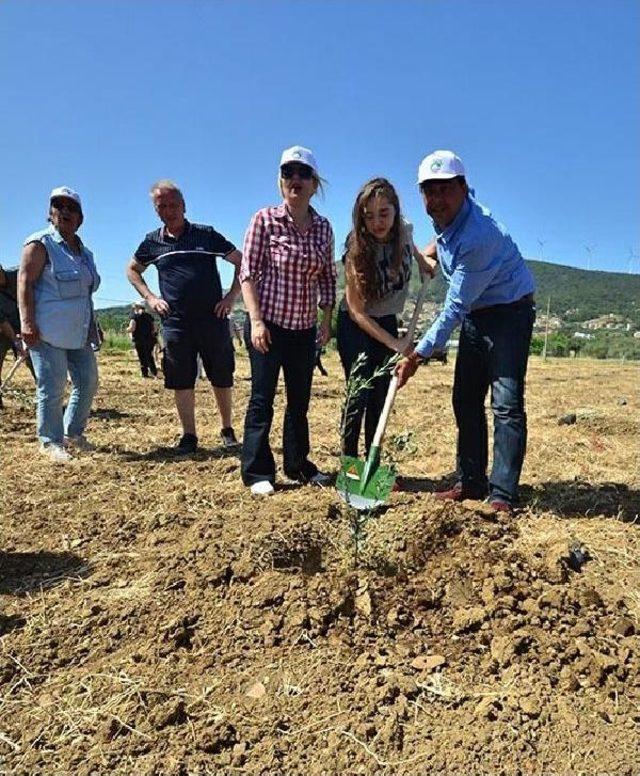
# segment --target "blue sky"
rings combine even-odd
[[[124,266],[146,232],[157,225],[146,191],[153,180],[170,176],[184,189],[190,219],[212,224],[240,247],[251,214],[260,207],[277,202],[276,173],[281,149],[298,142],[313,149],[329,186],[316,208],[331,219],[338,241],[345,239],[354,197],[364,180],[383,174],[397,186],[406,216],[414,222],[419,245],[432,235],[414,183],[420,158],[436,148],[451,148],[462,156],[477,196],[509,228],[525,256],[578,266],[617,271],[640,270],[640,4],[635,0],[292,0],[173,0],[4,0],[0,5],[0,73],[4,108],[0,131],[2,170],[0,262],[16,264],[24,236],[44,225],[49,190],[67,184],[82,195],[86,218],[80,234],[95,253],[104,282],[96,297],[98,307],[136,298],[124,277]]]

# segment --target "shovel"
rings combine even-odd
[[[342,456],[342,468],[337,478],[336,487],[341,497],[351,506],[360,511],[372,510],[385,503],[395,483],[396,473],[392,467],[380,466],[380,456],[382,443],[387,423],[397,390],[397,378],[395,373],[390,382],[384,405],[367,458],[363,461],[355,457]],[[408,342],[412,342],[420,313],[426,296],[428,283],[425,281],[421,287],[407,333]]]
[[[22,363],[26,361],[28,357],[28,350],[24,348],[14,363],[6,377],[4,381],[0,385],[0,397],[6,390],[13,376]]]

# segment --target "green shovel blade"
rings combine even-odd
[[[359,510],[368,510],[373,509],[385,503],[394,485],[396,478],[396,473],[393,468],[385,466],[367,466],[367,462],[351,456],[343,456],[341,470],[337,478],[336,487],[342,498],[351,506]]]

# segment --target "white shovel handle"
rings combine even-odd
[[[424,281],[419,291],[412,317],[407,332],[407,336],[410,341],[413,339],[420,314],[426,298],[429,283],[428,281]]]
[[[28,356],[28,351],[24,350],[18,357],[15,361],[13,365],[5,379],[0,385],[0,393],[2,393],[8,386],[14,374],[23,362],[25,362]]]
[[[372,447],[380,447],[382,442],[388,419],[395,397],[397,390],[397,386],[398,380],[396,375],[394,374],[389,385],[382,412],[380,416],[372,443]]]
[[[398,380],[396,375],[394,374],[389,385],[382,412],[380,416],[372,443],[372,447],[380,447],[382,442],[388,419],[396,395]],[[420,314],[426,297],[428,285],[428,281],[424,281],[419,292],[411,320],[407,332],[407,337],[410,342],[412,341]]]

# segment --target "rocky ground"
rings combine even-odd
[[[197,388],[203,450],[190,459],[175,459],[162,449],[177,438],[174,411],[159,382],[139,379],[132,355],[101,355],[102,386],[88,433],[99,449],[65,466],[51,465],[38,456],[27,372],[20,374],[2,412],[2,539],[0,562],[0,774],[134,774],[161,776],[220,774],[505,774],[640,775],[640,489],[638,474],[640,426],[637,365],[568,360],[531,363],[529,390],[530,443],[523,479],[523,505],[513,519],[495,514],[482,502],[440,503],[429,492],[450,482],[456,433],[449,408],[453,366],[429,365],[400,393],[389,429],[387,452],[402,474],[402,491],[393,494],[388,507],[364,526],[355,547],[352,515],[333,490],[282,484],[273,499],[253,500],[240,483],[237,457],[219,449],[213,398],[203,382]],[[325,359],[331,376],[316,378],[311,415],[314,456],[321,468],[337,471],[337,422],[344,388],[335,354]],[[248,388],[246,357],[239,353],[236,427],[240,432]],[[282,405],[279,397],[273,440],[278,457]]]

